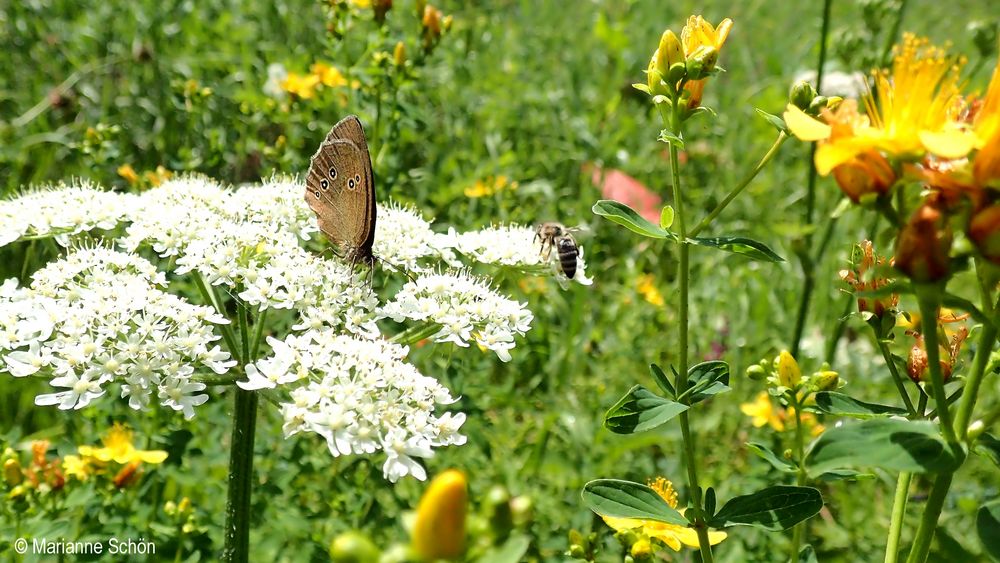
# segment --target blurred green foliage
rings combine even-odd
[[[773,129],[753,109],[779,114],[795,74],[815,66],[821,6],[762,0],[745,2],[495,0],[470,3],[449,0],[439,7],[455,19],[432,53],[422,53],[421,24],[412,2],[397,1],[382,28],[372,21],[372,12],[305,0],[0,0],[0,194],[81,176],[116,190],[134,189],[118,170],[127,164],[140,175],[161,166],[173,173],[200,172],[234,185],[278,173],[304,174],[309,157],[330,126],[346,113],[357,113],[369,129],[379,198],[415,203],[438,227],[555,220],[589,228],[577,237],[586,250],[593,287],[504,283],[504,290],[527,302],[536,315],[532,330],[509,364],[466,348],[444,354],[415,348],[411,360],[464,398],[454,407],[469,414],[464,447],[443,448],[428,464],[430,473],[461,467],[470,477],[470,495],[479,504],[495,484],[532,500],[530,560],[561,561],[569,530],[598,531],[602,556],[613,561],[620,550],[605,526],[579,501],[580,488],[587,480],[604,475],[643,481],[658,474],[682,483],[676,429],[617,437],[601,427],[602,414],[653,362],[669,366],[675,337],[670,282],[675,265],[665,244],[637,243],[589,211],[599,197],[587,164],[624,170],[668,199],[668,165],[647,100],[629,87],[642,73],[664,27],[678,28],[697,9],[713,22],[728,16],[736,25],[720,61],[727,70],[710,84],[703,103],[719,112],[716,118],[699,118],[689,131],[685,184],[693,217],[709,210],[763,153],[773,140]],[[190,423],[168,413],[136,414],[115,401],[74,413],[41,411],[30,403],[40,383],[6,378],[0,388],[0,429],[6,444],[47,437],[61,456],[94,442],[114,420],[127,420],[148,443],[171,453],[120,506],[93,491],[18,524],[36,534],[131,536],[180,542],[163,504],[189,497],[204,533],[184,536],[183,543],[162,543],[188,556],[214,559],[221,545],[228,444],[228,394],[221,392]],[[714,398],[694,419],[694,431],[703,441],[700,453],[705,481],[722,499],[759,488],[780,478],[742,445],[748,440],[777,440],[766,429],[754,429],[738,407],[762,388],[736,375],[786,345],[792,332],[800,280],[795,263],[763,264],[723,253],[702,253],[694,269],[692,318],[694,359],[721,354],[732,365],[734,392]],[[264,408],[256,447],[255,527],[250,540],[261,560],[322,560],[336,534],[355,528],[368,532],[381,547],[405,538],[400,514],[415,506],[423,485],[408,479],[391,487],[382,478],[378,461],[357,457],[331,459],[320,440],[283,440],[275,411]],[[808,149],[792,142],[721,218],[717,230],[768,242],[782,256],[792,257],[794,241],[817,226],[800,223]],[[881,473],[876,480],[838,484],[823,490],[828,506],[811,525],[811,537],[822,561],[873,560],[881,556],[894,476]],[[818,287],[800,362],[814,370],[824,358],[825,337],[847,306],[836,280],[853,244],[872,229],[856,209],[841,218],[825,262],[816,265]],[[990,1],[910,1],[903,29],[952,43],[982,66],[965,26],[991,14]],[[982,493],[997,495],[995,474],[980,461],[963,468],[938,541],[947,554],[979,552],[969,533]],[[855,394],[890,401],[895,394],[859,323],[852,323],[833,363]],[[350,83],[318,90],[313,99],[280,98],[266,92],[269,65],[309,73],[309,66],[321,61],[340,70]],[[789,537],[736,530],[718,551],[720,561],[782,559]],[[834,3],[840,57],[829,68],[853,70],[867,9],[848,2]],[[465,189],[485,178],[502,175],[519,182],[484,198],[467,198]],[[841,194],[829,179],[820,179],[817,215],[825,221]],[[637,289],[642,275],[652,273],[668,305],[648,303]],[[0,511],[0,551],[15,536],[11,507]],[[403,41],[409,62],[399,69],[393,59],[395,45]],[[13,249],[0,265],[4,277],[20,262]],[[986,85],[983,71],[968,77],[972,84]]]

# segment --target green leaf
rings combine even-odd
[[[704,507],[705,513],[710,517],[715,514],[717,499],[716,493],[714,488],[708,487],[705,494]]]
[[[622,518],[634,518],[668,523],[687,527],[688,522],[684,517],[648,486],[628,481],[608,479],[598,479],[587,483],[581,494],[584,503],[594,512],[603,516]]]
[[[730,373],[728,364],[723,361],[708,361],[692,366],[688,372],[688,389],[679,400],[683,400],[684,397],[690,397],[686,404],[694,404],[717,394],[730,391],[729,382]]]
[[[710,238],[697,237],[688,239],[691,243],[696,245],[717,248],[725,251],[743,255],[755,260],[770,262],[783,262],[784,260],[763,243],[744,237],[723,236]]]
[[[907,414],[906,410],[902,408],[860,401],[842,393],[827,391],[822,391],[815,395],[816,408],[824,413],[839,416],[845,416],[862,419],[885,417],[896,415],[903,416]]]
[[[976,523],[977,533],[985,551],[995,560],[1000,561],[1000,501],[993,501],[982,506],[977,513]]]
[[[912,421],[893,419],[873,419],[846,425],[828,430],[813,444],[806,459],[810,475],[820,475],[828,471],[849,467],[877,467],[892,471],[905,471],[918,473],[948,471],[956,469],[964,459],[964,452],[959,449],[953,449],[941,438],[936,424],[929,421]]]
[[[725,504],[719,512],[708,521],[709,526],[719,528],[737,525],[745,525],[771,531],[785,530],[817,514],[823,508],[823,501],[819,491],[810,487],[788,486],[772,486],[752,494],[735,497]]]
[[[758,442],[748,442],[747,445],[754,454],[768,462],[776,469],[785,473],[794,473],[798,470],[794,464],[782,457],[780,457],[767,446]]]
[[[845,481],[855,481],[865,479],[870,479],[875,477],[875,475],[871,473],[865,473],[850,469],[835,469],[823,473],[816,478],[824,482]]]
[[[666,129],[662,129],[658,140],[665,143],[675,146],[680,151],[685,150],[685,144],[682,138]]]
[[[517,563],[523,560],[524,555],[530,546],[530,538],[523,534],[515,534],[500,546],[492,548],[486,552],[478,559],[478,563]]]
[[[645,431],[660,426],[688,409],[687,405],[660,397],[642,386],[638,385],[633,388],[608,410],[605,416],[604,426],[613,432],[620,434],[628,434]]]
[[[668,396],[672,398],[676,397],[676,391],[666,375],[658,365],[654,364],[650,364],[650,370],[655,381],[660,389],[665,392]]]
[[[651,93],[650,92],[648,85],[643,83],[633,83],[632,86],[635,89],[643,92],[647,94]]]
[[[675,213],[673,208],[669,205],[665,205],[661,210],[660,223],[660,227],[664,229],[669,229],[672,224],[674,220]]]
[[[989,459],[1000,469],[1000,441],[994,436],[988,433],[984,433],[978,437],[973,451],[978,454]]]
[[[613,222],[623,226],[636,233],[651,238],[677,240],[677,236],[640,216],[636,211],[624,204],[613,200],[600,200],[593,205],[592,210],[595,214],[602,216]]]
[[[780,132],[789,133],[787,126],[782,118],[764,111],[758,108],[755,108],[755,111],[765,118],[768,122]]]

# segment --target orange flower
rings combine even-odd
[[[852,255],[853,268],[849,270],[841,270],[839,274],[842,280],[850,284],[856,293],[873,292],[888,285],[892,280],[885,277],[881,271],[887,264],[886,259],[876,254],[871,241],[865,240],[856,246]],[[899,299],[898,293],[885,296],[877,297],[858,297],[858,310],[863,313],[868,312],[872,313],[875,317],[882,318],[886,312],[896,307]]]

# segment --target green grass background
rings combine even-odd
[[[580,501],[579,490],[588,479],[666,476],[683,487],[679,432],[673,427],[623,438],[601,428],[602,414],[632,383],[649,383],[648,364],[675,361],[674,266],[668,245],[641,241],[589,212],[600,193],[582,169],[587,162],[622,169],[669,199],[669,171],[656,117],[646,99],[633,90],[664,27],[679,30],[688,14],[701,12],[712,22],[731,16],[736,24],[720,58],[726,72],[709,81],[704,101],[718,116],[694,120],[687,133],[689,161],[682,173],[690,223],[708,211],[769,148],[775,133],[753,108],[780,114],[792,76],[817,64],[820,2],[503,1],[442,3],[456,23],[410,83],[385,88],[380,135],[372,142],[379,196],[413,203],[440,226],[471,230],[491,223],[556,221],[589,227],[581,236],[594,286],[528,293],[513,280],[502,287],[535,311],[534,327],[506,365],[477,350],[414,350],[413,362],[464,397],[458,408],[468,413],[468,445],[443,449],[426,464],[432,474],[451,466],[466,470],[475,503],[496,483],[534,500],[530,560],[561,561],[569,528],[601,531],[607,561],[621,558],[609,531]],[[0,195],[79,176],[113,189],[128,189],[117,167],[199,172],[234,185],[278,172],[304,174],[310,155],[331,124],[348,112],[372,123],[379,73],[370,70],[371,55],[404,39],[411,54],[417,51],[412,3],[397,1],[383,33],[362,19],[339,41],[327,33],[322,3],[306,1],[120,1],[0,0]],[[766,429],[754,429],[737,407],[762,388],[741,376],[745,367],[790,344],[802,276],[791,254],[793,241],[815,227],[801,223],[808,148],[792,141],[711,230],[759,239],[790,260],[780,264],[756,263],[731,255],[696,248],[693,273],[692,346],[695,359],[720,346],[733,371],[732,392],[714,399],[692,416],[705,483],[716,487],[722,500],[781,480],[742,445],[749,440],[774,440]],[[64,455],[96,439],[113,420],[126,419],[155,446],[183,452],[150,476],[134,499],[104,505],[96,519],[81,513],[86,498],[31,521],[35,534],[52,527],[67,534],[154,533],[164,502],[192,496],[204,533],[183,548],[210,560],[221,545],[227,454],[228,396],[216,396],[189,424],[168,413],[134,413],[110,400],[82,412],[41,411],[31,404],[40,384],[6,378],[0,388],[0,428],[9,442],[48,435]],[[400,512],[415,505],[423,486],[410,480],[393,487],[383,481],[379,465],[362,458],[331,459],[318,438],[281,439],[278,414],[264,408],[257,442],[253,545],[263,560],[322,560],[330,540],[345,529],[363,529],[383,545],[404,538]],[[874,480],[823,487],[827,506],[811,527],[810,539],[824,561],[880,560],[895,476],[879,473]],[[844,265],[852,243],[868,235],[872,217],[853,208],[841,219],[825,260],[816,266],[817,289],[801,361],[804,369],[818,369],[827,335],[845,309],[836,273]],[[946,560],[979,556],[973,529],[975,507],[997,494],[996,469],[978,461],[961,470],[948,502],[937,553]],[[366,87],[342,108],[333,95],[294,103],[285,111],[262,91],[271,62],[302,73],[317,59],[352,72]],[[990,1],[909,1],[903,29],[928,36],[978,60],[965,25],[995,15]],[[864,345],[863,324],[851,323],[834,367],[849,383],[848,392],[867,400],[895,400],[882,363]],[[721,561],[783,561],[789,536],[736,529],[718,551]],[[496,173],[516,179],[521,188],[478,200],[464,197],[464,187]],[[859,5],[837,1],[833,10],[834,44],[844,29],[864,29]],[[654,307],[635,291],[638,276],[652,272],[669,305]],[[819,179],[817,217],[823,221],[841,197],[831,179]],[[16,275],[17,248],[0,253],[3,276]],[[828,69],[855,70],[834,47]],[[213,90],[208,96],[185,96],[188,80]],[[988,71],[969,76],[971,87],[986,85]],[[102,142],[88,142],[87,128],[98,130]],[[913,525],[921,503],[913,502],[908,524]]]

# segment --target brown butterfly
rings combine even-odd
[[[333,127],[312,158],[306,181],[306,199],[309,206],[317,216],[319,228],[330,241],[339,248],[345,260],[352,265],[361,262],[371,266],[374,261],[372,249],[375,234],[376,216],[375,190],[370,155],[363,128],[359,119],[352,115],[343,119]]]

